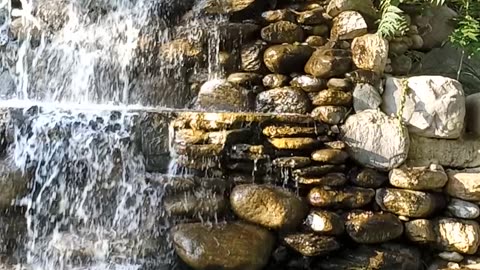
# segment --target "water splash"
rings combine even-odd
[[[136,264],[147,258],[160,263],[168,262],[167,258],[160,258],[168,253],[158,250],[165,246],[161,244],[162,226],[167,226],[163,219],[165,215],[158,206],[162,192],[153,190],[146,182],[144,164],[142,155],[136,152],[133,142],[134,115],[111,112],[95,113],[29,110],[15,125],[15,146],[13,153],[16,164],[26,171],[33,170],[34,180],[32,191],[28,197],[23,200],[27,208],[28,237],[27,254],[28,263],[33,265],[35,269],[71,269],[67,267],[90,265],[94,263],[112,264],[119,259],[124,263]]]

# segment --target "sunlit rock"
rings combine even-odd
[[[261,225],[268,228],[282,230],[290,230],[294,229],[300,224],[307,213],[308,208],[306,202],[293,193],[280,187],[265,185],[237,185],[232,191],[230,197],[230,201],[232,208],[236,215],[243,219],[253,223]]]

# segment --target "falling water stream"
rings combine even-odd
[[[135,111],[155,107],[183,107],[187,102],[181,98],[186,96],[181,60],[173,67],[160,63],[155,76],[150,76],[157,84],[153,94],[140,85],[134,75],[147,69],[152,57],[141,55],[138,48],[140,41],[147,35],[160,45],[172,38],[175,13],[184,6],[184,1],[124,0],[21,0],[21,7],[14,7],[11,0],[7,0],[1,10],[7,15],[0,30],[0,45],[4,46],[1,55],[1,68],[13,75],[16,90],[1,94],[0,107],[20,107],[14,126],[14,141],[10,154],[16,165],[33,176],[32,191],[16,204],[26,207],[28,231],[24,262],[29,269],[47,270],[60,269],[172,269],[173,259],[166,232],[171,222],[161,206],[163,189],[149,185],[143,156],[134,144]],[[219,38],[213,30],[213,39],[209,39],[208,74],[214,78],[218,72]],[[12,18],[21,23],[23,29],[16,39],[6,43],[3,30],[6,26],[15,24]],[[41,11],[56,13],[49,21],[41,21]],[[169,172],[180,173],[173,161]],[[198,23],[194,15],[190,25]],[[188,37],[196,39],[195,32]]]

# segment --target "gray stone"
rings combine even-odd
[[[409,137],[407,129],[400,124],[397,119],[390,118],[381,112],[372,110],[367,110],[360,113],[349,116],[341,128],[341,138],[348,146],[349,156],[356,161],[364,166],[382,170],[389,170],[399,166],[404,163],[407,157],[409,148]]]
[[[330,78],[327,83],[327,87],[330,89],[342,91],[348,91],[352,90],[353,86],[352,81],[348,79],[342,78]]]
[[[332,25],[330,40],[346,40],[353,39],[362,35],[367,34],[367,24],[365,20],[361,14],[355,11],[344,11],[337,16],[333,20],[333,27]]]
[[[480,142],[477,137],[465,136],[457,140],[445,139],[441,139],[429,138],[418,136],[412,134],[410,137],[411,144],[408,159],[409,163],[427,166],[432,163],[436,163],[445,167],[464,168],[469,168],[480,167]]]
[[[353,93],[353,105],[355,112],[359,113],[365,110],[375,110],[379,108],[382,102],[382,98],[377,89],[373,86],[369,84],[363,83],[359,83],[355,85]]]
[[[251,184],[249,185],[237,185],[232,191],[230,198],[231,207],[237,216],[248,221],[271,229],[286,230],[290,230],[294,229],[302,222],[303,218],[307,215],[308,209],[306,202],[291,192],[286,189],[279,187],[267,185],[257,185]]]
[[[256,111],[261,112],[288,113],[293,113],[304,114],[308,112],[310,108],[310,101],[307,95],[301,90],[289,87],[282,88],[278,88],[265,91],[257,95],[256,102]]]
[[[462,255],[457,252],[442,252],[438,254],[439,257],[445,260],[452,262],[461,262],[464,258]]]
[[[0,98],[4,99],[11,99],[15,97],[16,91],[16,86],[15,82],[10,74],[6,69],[5,71],[1,72],[0,75]]]
[[[198,223],[190,223],[177,225],[173,228],[172,233],[173,241],[176,252],[183,261],[195,269],[210,269],[219,267],[223,269],[239,269],[243,268],[247,269],[258,270],[262,269],[267,263],[273,249],[274,241],[273,235],[265,229],[254,225],[239,223],[221,223],[210,225]],[[219,250],[229,251],[220,255]]]
[[[450,8],[446,6],[441,6],[437,7],[433,7],[428,14],[419,15],[413,18],[412,23],[418,26],[419,31],[423,40],[423,49],[431,49],[436,47],[440,47],[449,37],[454,30],[455,26],[451,24],[451,20],[459,15],[455,11]]]
[[[228,208],[228,202],[223,194],[204,190],[196,190],[193,192],[184,192],[176,194],[172,196],[167,196],[164,200],[164,208],[170,215],[175,216],[197,217],[199,215],[203,217],[212,217],[219,216],[224,213]]]
[[[410,132],[425,137],[456,139],[460,137],[464,125],[465,111],[465,98],[461,84],[457,81],[449,78],[438,76],[416,76],[407,79],[408,88],[410,89],[406,95],[403,112],[403,118],[408,125]],[[403,89],[403,79],[399,79],[392,77],[387,78],[385,90],[383,94],[383,99],[382,110],[388,114],[397,114],[402,103]]]
[[[475,219],[480,216],[480,207],[476,204],[462,200],[454,198],[449,202],[449,203],[447,207],[448,211],[454,216],[459,218],[468,219]]]
[[[409,57],[405,55],[401,55],[393,58],[391,62],[392,74],[397,76],[408,75],[413,65],[413,60]]]
[[[475,93],[477,94],[473,94],[466,97],[466,119],[465,117],[466,128],[467,132],[469,132],[476,135],[476,136],[480,136],[480,93]]]

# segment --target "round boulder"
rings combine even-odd
[[[233,83],[223,80],[216,79],[216,80],[207,81],[200,89],[196,103],[199,108],[209,110],[234,111],[245,111],[249,109],[249,102],[247,93],[246,89],[243,88]]]
[[[248,185],[239,185],[234,188],[231,194],[230,199],[231,206],[236,215],[250,222],[258,224],[271,229],[288,230],[293,229],[298,226],[306,215],[308,210],[307,204],[293,193],[285,189],[276,186],[247,184]]]
[[[359,208],[364,206],[370,203],[375,195],[375,191],[372,189],[368,189],[356,187],[347,187],[343,189],[328,189],[321,187],[316,187],[311,190],[308,195],[308,199],[311,205],[318,207],[347,208],[345,209]]]
[[[318,234],[329,235],[339,235],[343,233],[345,225],[340,216],[334,213],[329,211],[319,210],[312,210],[307,217],[305,223],[306,226],[313,231]]]
[[[302,45],[283,44],[281,45],[275,45],[270,47],[265,51],[264,56],[264,60],[265,64],[269,70],[273,73],[290,74],[290,73],[302,71],[302,67],[306,64],[313,52],[313,50],[310,46]]]
[[[302,42],[304,37],[304,33],[302,28],[298,25],[294,23],[286,21],[280,21],[271,24],[265,27],[261,31],[261,35],[262,39],[270,43],[279,44],[285,43],[289,43]]]
[[[410,167],[404,166],[391,170],[389,175],[390,183],[393,186],[400,188],[416,190],[433,190],[438,189],[444,187],[448,180],[447,175],[441,166],[432,164],[431,166],[427,167]]]
[[[349,111],[348,108],[341,106],[320,106],[312,110],[311,115],[315,119],[327,124],[332,125],[337,125],[343,121],[346,117]]]
[[[436,194],[410,190],[387,188],[381,188],[376,191],[376,202],[384,211],[388,211],[398,215],[410,217],[415,217],[419,218],[431,216],[434,213],[444,208],[446,204],[445,197],[441,194]]]
[[[275,239],[272,234],[265,229],[254,225],[239,223],[214,224],[210,225],[199,223],[177,224],[172,230],[172,236],[174,245],[176,252],[183,261],[191,267],[195,269],[211,269],[215,268],[228,269],[247,269],[260,270],[266,265],[272,252]],[[227,251],[218,253],[220,250]]]
[[[285,243],[290,247],[303,255],[308,257],[325,255],[330,252],[339,249],[340,245],[334,237],[326,236],[321,236],[311,233],[297,233],[295,234],[288,235],[284,237]]]

